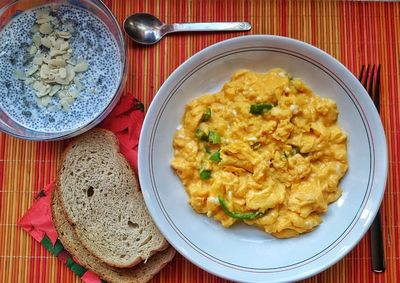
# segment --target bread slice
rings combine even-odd
[[[134,174],[127,161],[119,152],[119,146],[116,138],[113,133],[102,129],[94,129],[74,140],[69,144],[64,152],[60,169],[57,188],[59,191],[60,201],[67,219],[73,226],[78,238],[86,249],[105,263],[112,266],[123,268],[131,267],[147,259],[156,252],[167,248],[168,244],[153,222],[148,212]]]
[[[118,268],[109,266],[101,261],[90,253],[80,242],[77,237],[72,226],[66,219],[56,191],[55,190],[52,199],[52,212],[53,222],[59,236],[59,239],[65,248],[77,258],[80,264],[98,274],[103,279],[111,283],[143,283],[147,282],[163,268],[166,264],[172,260],[176,252],[172,247],[170,247],[163,251],[156,253],[148,259],[146,263],[141,263],[132,268]]]

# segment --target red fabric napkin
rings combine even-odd
[[[36,240],[40,242],[51,252],[63,262],[85,282],[90,283],[97,283],[102,282],[98,276],[89,270],[84,269],[75,258],[66,251],[58,239],[58,235],[53,224],[51,210],[51,197],[54,186],[54,181],[45,187],[38,195],[38,199],[19,221],[18,225],[31,235]],[[119,102],[110,114],[100,125],[100,127],[110,130],[116,135],[119,141],[121,151],[137,174],[137,153],[139,136],[144,117],[144,105],[130,94],[127,94],[122,96]]]
[[[117,105],[107,118],[100,124],[100,127],[110,130],[116,135],[120,143],[120,149],[122,154],[123,154],[137,174],[137,150],[141,128],[144,120],[144,107],[142,103],[131,95],[124,95]]]

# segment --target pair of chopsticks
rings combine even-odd
[[[383,240],[382,232],[381,213],[379,209],[377,214],[370,228],[370,233],[371,239],[370,246],[371,250],[372,270],[375,272],[385,272],[385,262]],[[366,90],[373,101],[379,114],[380,112],[380,65],[372,65],[372,69],[368,64],[367,67],[363,65],[359,76],[359,80],[362,84]]]

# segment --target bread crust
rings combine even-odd
[[[176,251],[170,246],[165,250],[157,253],[150,257],[146,263],[141,263],[132,268],[119,268],[110,266],[104,263],[90,253],[81,243],[77,238],[75,231],[65,217],[65,213],[62,208],[58,194],[58,189],[53,191],[51,207],[53,222],[58,234],[59,239],[65,248],[67,250],[74,254],[81,265],[88,269],[93,271],[106,281],[112,283],[144,283],[150,280],[167,264],[172,260],[176,253]]]
[[[58,169],[58,176],[55,189],[59,197],[59,201],[66,219],[73,228],[77,239],[84,248],[101,261],[110,266],[118,268],[130,268],[140,264],[144,260],[148,260],[139,255],[128,264],[121,264],[98,255],[96,250],[89,245],[86,244],[82,239],[85,235],[77,229],[76,225],[67,212],[66,206],[63,199],[61,190],[60,177],[64,163],[69,153],[70,153],[74,146],[78,146],[82,142],[92,135],[98,133],[104,135],[109,139],[111,144],[114,149],[115,158],[125,166],[129,167],[130,177],[133,182],[134,186],[133,190],[136,192],[140,192],[140,190],[138,182],[134,172],[125,158],[120,151],[119,141],[112,132],[101,128],[95,128],[87,133],[77,137],[70,142],[62,153],[60,165]],[[148,256],[151,256],[158,252],[165,250],[169,247],[169,244],[164,237],[163,240],[159,247],[152,250]]]

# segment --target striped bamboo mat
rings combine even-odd
[[[175,0],[143,1],[105,0],[121,23],[126,16],[134,12],[145,11],[157,15],[166,22],[205,21],[228,21],[245,20],[254,24],[250,34],[272,34],[292,37],[312,44],[328,52],[342,62],[356,75],[364,63],[380,63],[382,67],[382,86],[381,115],[388,140],[389,154],[389,175],[382,210],[387,269],[384,274],[375,274],[371,272],[369,244],[369,235],[365,236],[352,252],[332,268],[304,282],[400,282],[400,230],[399,226],[400,180],[400,96],[398,92],[400,76],[400,3],[364,2],[297,1],[250,1]],[[79,278],[16,225],[17,220],[24,214],[34,201],[34,197],[41,188],[55,177],[59,158],[63,147],[63,142],[44,143],[24,141],[0,134],[0,282],[80,282]],[[241,33],[217,33],[168,36],[154,47],[140,47],[128,41],[129,59],[127,91],[132,92],[147,106],[163,82],[174,69],[196,52],[216,42],[239,35]],[[201,270],[178,255],[156,278],[152,282],[226,282]]]

